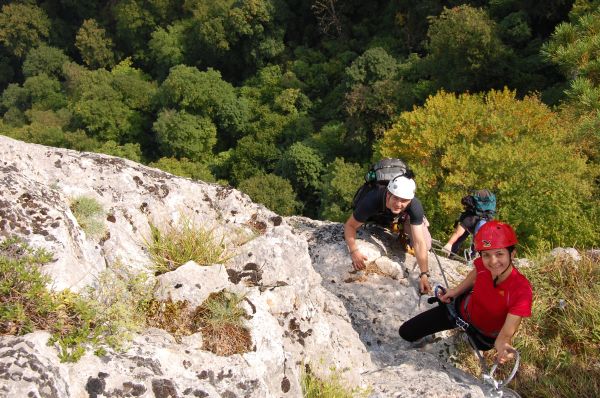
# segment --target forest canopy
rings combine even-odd
[[[0,133],[29,142],[121,156],[186,177],[235,186],[281,215],[300,214],[315,218],[344,221],[350,213],[351,200],[369,165],[383,156],[400,157],[416,170],[418,191],[435,238],[445,240],[460,210],[460,198],[470,190],[487,187],[498,195],[498,217],[513,224],[525,244],[532,248],[561,245],[599,246],[599,207],[600,89],[599,65],[600,1],[548,0],[540,8],[536,2],[500,1],[437,1],[241,0],[237,1],[149,0],[84,0],[0,1]]]

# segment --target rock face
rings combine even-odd
[[[97,284],[99,272],[118,262],[134,270],[151,270],[152,262],[144,243],[151,237],[151,225],[161,228],[186,220],[210,228],[232,248],[232,256],[222,265],[200,266],[192,261],[157,278],[155,297],[189,301],[194,306],[200,305],[209,294],[224,289],[244,294],[253,351],[224,357],[203,350],[201,333],[178,340],[161,329],[150,328],[135,337],[127,350],[98,357],[89,352],[77,363],[61,363],[54,346],[47,346],[48,332],[39,331],[22,336],[0,336],[0,397],[301,397],[300,372],[307,363],[317,375],[326,375],[333,366],[350,385],[368,388],[372,397],[409,397],[414,396],[483,397],[485,387],[447,362],[453,337],[440,338],[423,348],[415,348],[400,339],[397,330],[403,321],[430,306],[417,295],[415,258],[396,251],[392,235],[377,229],[363,229],[359,236],[362,251],[373,261],[366,272],[352,273],[341,224],[315,221],[300,217],[283,218],[250,200],[246,195],[234,189],[181,178],[119,158],[28,144],[0,136],[0,236],[20,235],[33,247],[44,248],[54,254],[54,261],[43,267],[55,290],[70,289],[75,291]],[[69,207],[73,200],[81,196],[93,198],[103,207],[105,232],[99,237],[86,236]],[[450,283],[460,279],[457,263],[441,260]],[[443,281],[433,255],[429,263],[435,280]]]

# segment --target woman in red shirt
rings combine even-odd
[[[532,291],[530,283],[514,266],[515,246],[518,242],[514,230],[507,224],[493,220],[483,225],[474,238],[475,249],[481,256],[474,261],[474,268],[459,285],[438,296],[441,305],[424,312],[403,323],[399,330],[401,337],[411,342],[439,331],[452,329],[466,322],[469,326],[465,329],[480,350],[496,349],[498,363],[504,363],[513,356],[511,343],[523,317],[531,317]]]

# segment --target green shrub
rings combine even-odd
[[[200,265],[207,265],[223,263],[228,259],[230,255],[224,242],[224,235],[219,239],[216,238],[214,229],[205,229],[201,227],[196,227],[189,219],[185,219],[176,227],[169,227],[163,231],[151,224],[151,238],[147,245],[157,273],[160,274],[172,271],[189,261],[194,261]]]
[[[82,229],[91,237],[95,238],[101,236],[104,231],[104,224],[102,219],[103,215],[103,210],[101,205],[93,198],[92,198],[82,196],[75,199],[70,206],[72,212]]]
[[[126,271],[120,264],[99,274],[99,288],[90,288],[82,295],[70,291],[52,292],[47,289],[48,277],[41,273],[39,266],[50,261],[53,257],[43,250],[34,250],[18,238],[8,238],[0,243],[0,334],[22,335],[39,329],[48,330],[51,334],[48,345],[58,345],[60,361],[77,361],[85,352],[87,347],[95,347],[99,353],[105,345],[119,350],[131,336],[131,332],[138,331],[145,323],[144,312],[152,292],[145,275]]]
[[[17,238],[8,238],[0,243],[0,334],[7,334],[22,335],[37,329],[47,328],[52,322],[57,305],[46,287],[50,279],[39,271],[39,266],[50,261],[53,257],[44,250],[34,250]]]
[[[102,342],[115,349],[121,349],[124,343],[130,340],[133,333],[141,331],[146,323],[145,311],[152,299],[153,286],[149,279],[148,274],[141,272],[137,273],[129,270],[118,261],[112,267],[108,268],[98,276],[98,287],[89,287],[83,295],[94,310],[95,316],[94,322],[102,338]]]

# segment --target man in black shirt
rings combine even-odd
[[[421,293],[428,293],[432,290],[429,282],[428,261],[428,251],[431,246],[431,241],[422,205],[418,198],[414,196],[416,186],[415,181],[404,176],[399,176],[390,181],[387,187],[379,186],[365,194],[358,202],[353,213],[346,222],[344,226],[344,235],[352,260],[353,267],[357,270],[365,269],[365,261],[369,259],[361,253],[356,242],[356,232],[365,222],[372,222],[389,228],[395,220],[400,220],[405,231],[409,236],[421,272],[419,276],[420,288]]]

